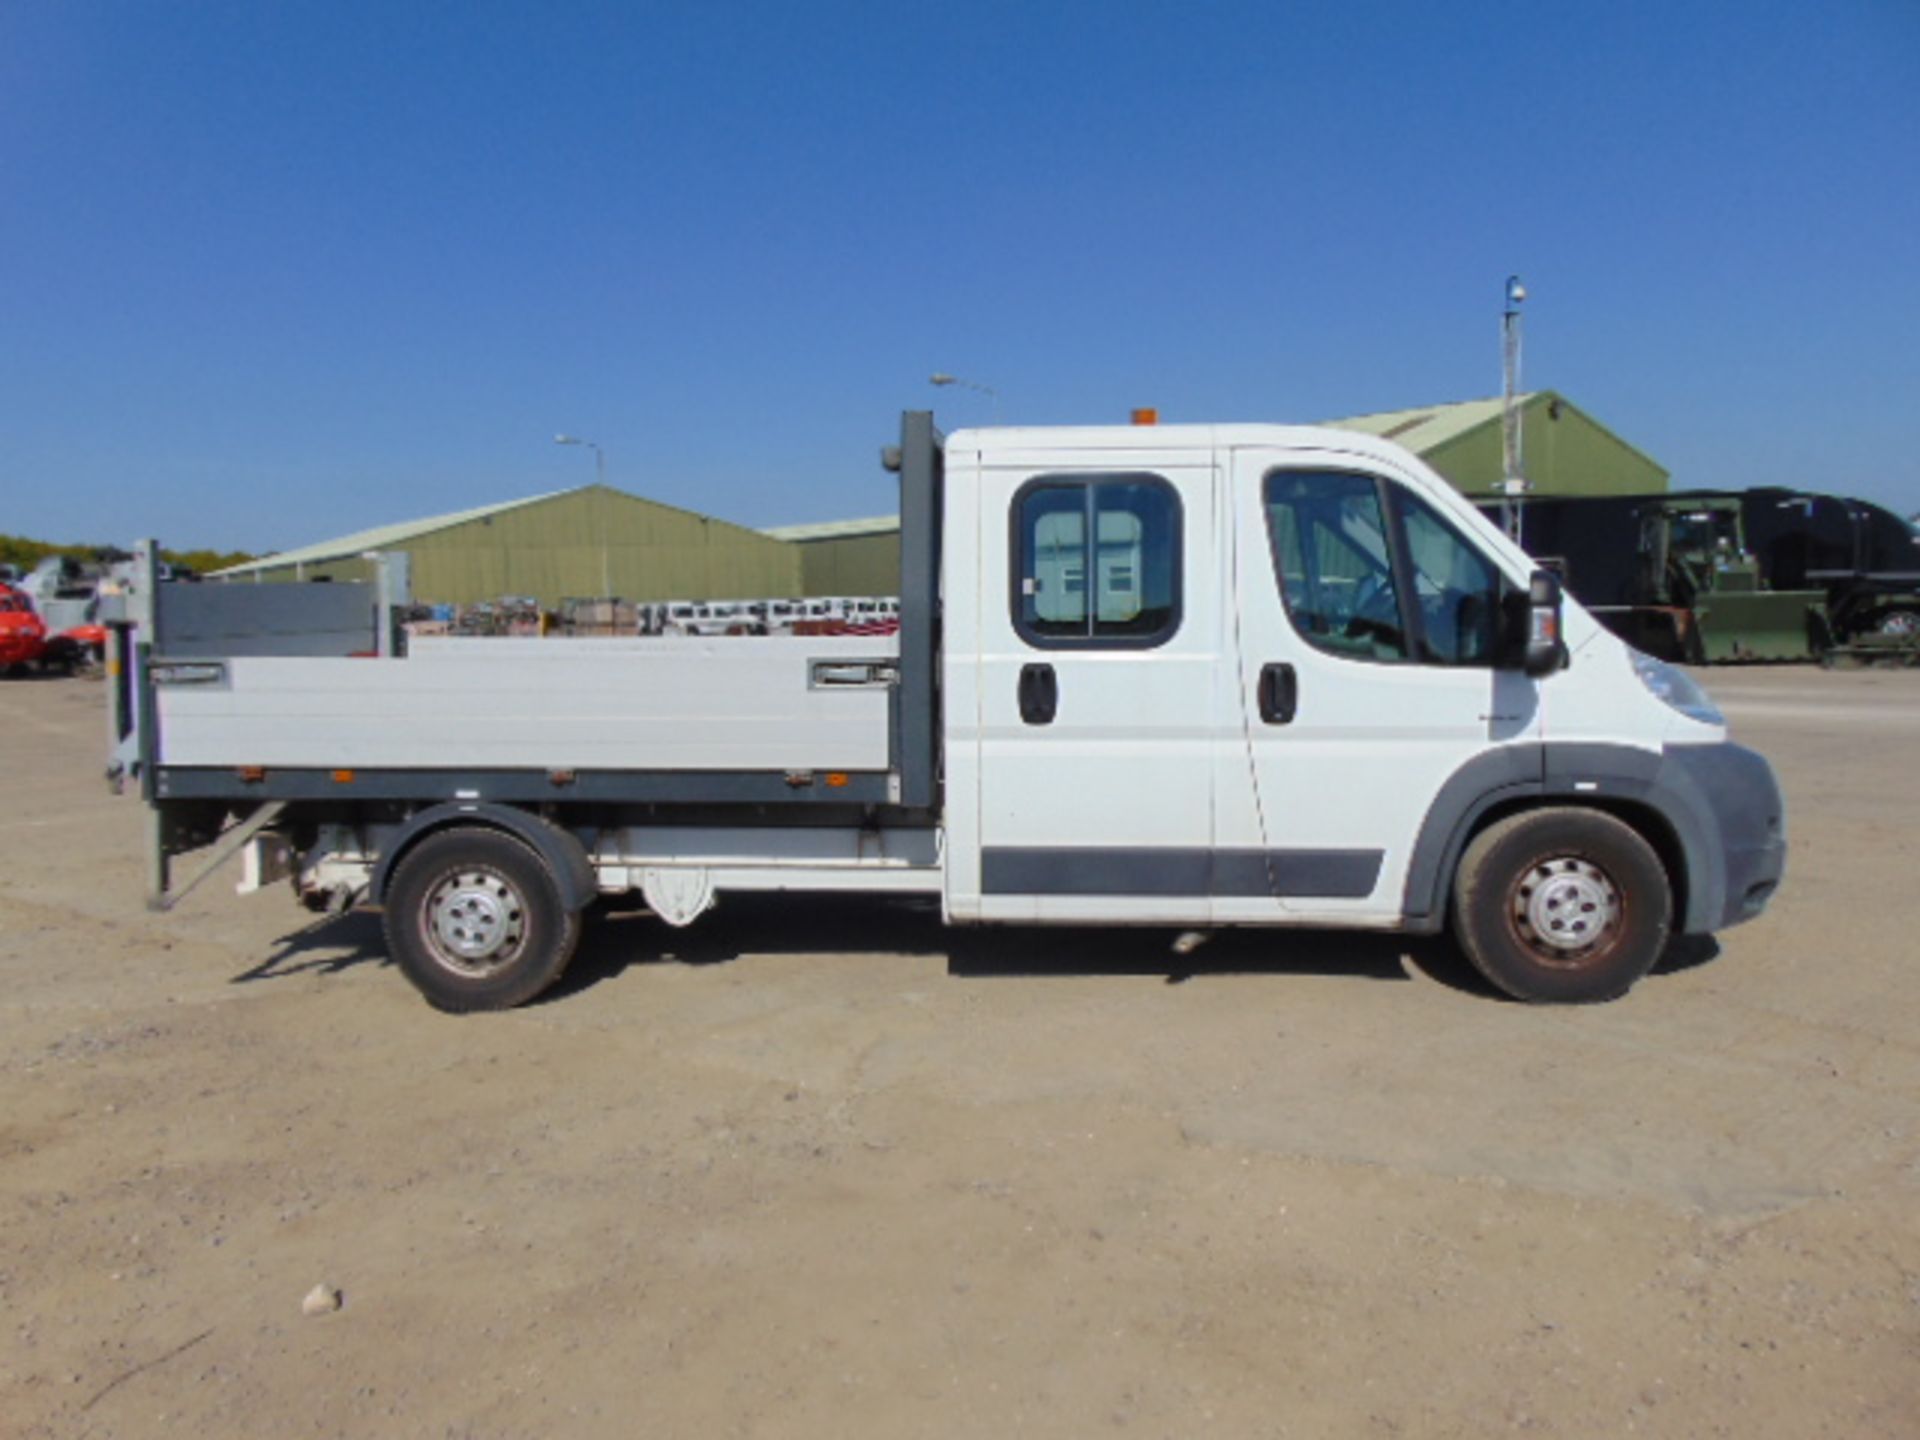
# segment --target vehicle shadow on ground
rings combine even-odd
[[[644,911],[603,903],[589,910],[578,951],[561,982],[533,1003],[560,1003],[638,965],[724,965],[751,956],[861,954],[945,957],[948,974],[959,979],[1088,976],[1155,976],[1172,985],[1208,975],[1293,974],[1404,982],[1420,975],[1453,990],[1485,998],[1506,999],[1483,979],[1448,937],[1244,927],[1196,933],[1168,927],[945,927],[933,901],[820,896],[731,896],[689,928],[675,930]],[[275,952],[231,980],[237,984],[309,974],[334,975],[365,964],[390,965],[377,913],[324,916],[279,939]],[[1717,959],[1721,948],[1710,936],[1676,938],[1652,972],[1655,977],[1688,971]],[[1203,935],[1192,949],[1182,939]]]
[[[332,975],[366,964],[391,965],[386,953],[380,915],[365,911],[320,916],[277,941],[275,950],[260,963],[233,977],[229,983],[242,984],[314,973]]]
[[[1679,973],[1708,964],[1720,956],[1721,948],[1717,940],[1710,936],[1677,936],[1670,941],[1666,951],[1649,973],[1655,977]]]
[[[1439,938],[1322,931],[1237,929],[1216,931],[1184,954],[1180,937],[1192,933],[1169,927],[945,927],[933,902],[888,899],[784,896],[731,896],[687,930],[673,930],[644,912],[614,911],[591,916],[578,952],[564,979],[542,1000],[557,1003],[621,974],[630,967],[656,964],[717,965],[756,955],[831,954],[890,954],[945,957],[949,975],[965,979],[1055,976],[1144,976],[1177,984],[1200,976],[1232,974],[1311,974],[1371,980],[1408,980],[1416,970],[1451,988],[1490,994],[1485,984],[1448,942]]]

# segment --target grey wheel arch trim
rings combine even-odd
[[[1684,872],[1675,881],[1685,898],[1684,913],[1676,915],[1676,929],[1687,934],[1706,934],[1748,917],[1744,886],[1729,886],[1731,871],[1761,873],[1748,858],[1763,851],[1784,861],[1779,790],[1762,758],[1731,743],[1668,747],[1660,753],[1622,745],[1550,742],[1488,751],[1463,764],[1440,789],[1419,832],[1409,864],[1402,908],[1407,929],[1431,933],[1443,927],[1453,876],[1470,835],[1490,810],[1514,800],[1563,801],[1603,810],[1622,808],[1656,815],[1671,834]]]
[[[438,831],[465,826],[504,832],[528,844],[553,874],[563,904],[570,912],[585,908],[598,894],[598,876],[583,846],[571,833],[539,817],[506,805],[450,803],[433,806],[418,812],[392,834],[377,865],[369,889],[369,904],[383,904],[395,867],[420,839]]]
[[[1406,928],[1430,934],[1443,926],[1452,878],[1468,839],[1482,817],[1494,807],[1511,799],[1534,797],[1544,793],[1544,744],[1528,743],[1482,752],[1458,768],[1443,784],[1430,805],[1410,855],[1401,909]]]

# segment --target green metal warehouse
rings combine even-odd
[[[1662,492],[1668,488],[1668,471],[1553,391],[1539,391],[1519,397],[1524,473],[1538,494],[1590,496]],[[1498,494],[1503,469],[1502,402],[1498,397],[1350,417],[1325,424],[1390,439],[1415,453],[1463,492],[1476,498]],[[882,518],[780,528],[763,532],[801,549],[804,593],[811,595],[894,594],[898,587],[898,519]]]
[[[1598,496],[1662,492],[1668,488],[1669,471],[1553,391],[1540,391],[1518,397],[1523,453],[1522,471],[1535,494],[1561,496]],[[1498,397],[1332,420],[1326,424],[1390,439],[1415,453],[1463,493],[1476,497],[1499,494],[1503,465],[1501,416],[1504,403]]]
[[[412,593],[424,603],[466,604],[508,596],[530,596],[549,609],[567,598],[614,595],[629,600],[758,598],[801,594],[801,554],[795,547],[747,528],[595,484],[372,529],[277,554],[215,573],[223,581],[359,580],[369,578],[368,551],[404,551],[410,554]]]
[[[773,528],[760,533],[791,545],[799,553],[802,594],[809,596],[884,596],[896,594],[899,586],[899,520],[895,515],[875,518]]]
[[[898,518],[885,517],[757,531],[596,484],[372,529],[216,572],[219,580],[260,582],[368,578],[367,551],[404,550],[411,554],[413,594],[426,602],[464,604],[506,596],[530,596],[549,609],[567,598],[613,595],[633,601],[894,594],[899,585]],[[1668,471],[1555,392],[1541,391],[1521,397],[1524,471],[1537,494],[1598,495],[1658,492],[1667,489]],[[1501,476],[1501,401],[1495,398],[1351,417],[1326,423],[1392,440],[1419,455],[1462,491],[1475,497],[1496,494]]]

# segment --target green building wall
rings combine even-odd
[[[802,593],[807,596],[897,596],[900,582],[900,537],[897,530],[883,533],[789,542],[800,558]]]
[[[1560,397],[1541,391],[1521,407],[1522,469],[1536,494],[1564,496],[1605,496],[1665,492],[1670,473]],[[1469,496],[1498,495],[1504,466],[1502,429],[1497,421],[1474,428],[1421,454],[1424,461]]]
[[[543,607],[553,608],[566,598],[612,594],[628,600],[760,598],[801,594],[801,558],[796,548],[740,526],[594,485],[394,543],[392,549],[410,554],[412,592],[421,602],[463,604],[509,596],[534,596]],[[369,579],[367,562],[349,558],[266,570],[260,577],[267,582],[327,578],[343,581]]]

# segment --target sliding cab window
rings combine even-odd
[[[1265,502],[1276,571],[1285,607],[1296,630],[1313,646],[1329,653],[1371,662],[1489,667],[1494,659],[1499,593],[1499,572],[1444,519],[1411,492],[1371,476],[1334,472],[1273,471],[1265,478]]]
[[[1016,629],[1029,643],[1042,648],[1149,648],[1163,643],[1176,632],[1180,619],[1181,507],[1176,491],[1166,480],[1152,475],[1127,474],[1085,477],[1045,477],[1028,482],[1015,496],[1013,511],[1014,590],[1011,608]]]

